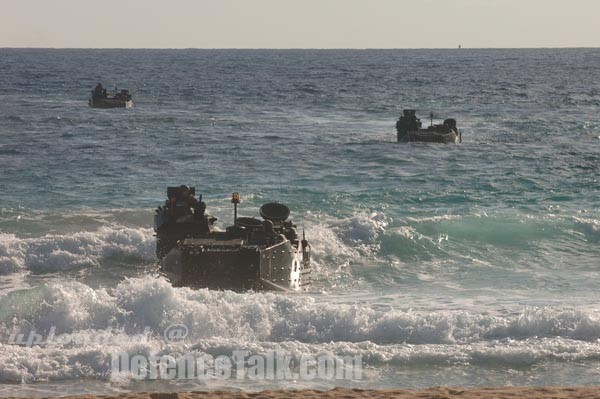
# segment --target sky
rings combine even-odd
[[[314,0],[31,0],[0,0],[0,47],[103,48],[456,48],[459,44],[466,48],[600,47],[600,0]]]

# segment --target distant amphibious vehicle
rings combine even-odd
[[[397,137],[398,142],[422,142],[445,143],[458,143],[462,142],[462,132],[457,127],[456,119],[448,119],[444,120],[443,124],[433,124],[433,113],[430,114],[431,120],[431,125],[423,130],[421,120],[416,117],[416,110],[404,109],[402,114],[396,123]]]
[[[106,89],[102,85],[101,83],[98,83],[92,92],[88,103],[90,107],[99,108],[133,108],[133,102],[132,97],[128,90],[123,89],[120,91],[115,90],[114,96],[109,96]]]
[[[167,188],[168,199],[164,205],[157,208],[155,218],[156,248],[161,270],[173,285],[222,290],[303,290],[310,284],[310,264],[311,248],[305,237],[299,238],[295,225],[288,219],[290,211],[286,205],[276,202],[264,204],[260,209],[262,220],[250,217],[236,217],[240,194],[234,193],[231,201],[234,206],[234,223],[223,231],[217,231],[214,224],[217,219],[205,213],[206,206],[201,197],[195,198],[195,188],[184,186]]]

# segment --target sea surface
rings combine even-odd
[[[51,395],[88,392],[107,393],[134,390],[174,390],[361,387],[365,388],[512,385],[591,385],[600,381],[600,49],[434,50],[84,50],[0,49],[0,395]],[[313,250],[313,285],[307,293],[241,293],[175,288],[158,273],[153,232],[153,209],[165,201],[167,185],[193,184],[222,228],[232,223],[231,192],[241,193],[240,215],[257,217],[260,204],[271,201],[286,202],[299,229],[304,229]],[[285,381],[271,379],[139,380],[111,374],[111,353],[229,355],[236,349],[258,355],[280,349],[299,355],[362,356],[363,378],[354,380],[317,379]],[[425,124],[453,116],[462,130],[462,145],[396,144],[394,125],[402,108],[415,108]],[[86,102],[95,83],[131,90],[135,103],[134,109],[92,110]],[[164,330],[173,324],[185,324],[190,330],[184,342],[167,341]],[[32,345],[14,343],[15,334],[36,338]]]

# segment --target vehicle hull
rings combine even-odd
[[[422,129],[417,131],[410,131],[398,132],[398,142],[404,143],[413,142],[441,143],[448,144],[457,144],[461,142],[461,136],[460,132],[451,131],[446,133],[441,133],[433,132],[427,129]]]
[[[447,144],[452,143],[456,144],[462,142],[462,133],[457,127],[457,121],[452,118],[445,119],[442,124],[433,124],[433,113],[430,114],[431,118],[431,125],[426,128],[422,128],[422,122],[416,115],[416,110],[412,109],[404,109],[401,116],[396,123],[397,137],[397,141],[403,143],[413,142],[442,143]]]
[[[133,100],[123,100],[111,98],[105,98],[99,99],[89,98],[89,106],[95,108],[124,108],[128,109],[133,107]]]
[[[161,270],[174,286],[191,286],[189,287],[240,291],[251,290],[260,291],[264,290],[289,291],[305,289],[310,283],[310,266],[308,255],[294,246],[288,239],[269,246],[248,245],[243,239],[229,239],[225,233],[210,233],[204,238],[191,238],[180,241],[160,262]]]

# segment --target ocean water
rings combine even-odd
[[[48,50],[0,49],[0,395],[36,395],[137,390],[172,390],[359,387],[370,388],[451,385],[588,385],[600,382],[600,49],[472,50]],[[164,201],[166,185],[194,184],[222,228],[232,221],[231,191],[241,192],[241,215],[254,216],[262,203],[275,200],[287,203],[298,226],[304,229],[313,249],[313,287],[306,293],[240,293],[174,288],[158,274],[154,256],[153,209]],[[227,356],[239,348],[260,355],[280,348],[298,355],[362,356],[363,376],[355,380],[137,380],[111,374],[111,353],[122,351],[156,356],[176,352]],[[415,108],[425,122],[431,110],[436,121],[454,116],[463,132],[462,145],[396,144],[394,125],[401,108]],[[129,110],[100,110],[87,107],[88,94],[97,82],[131,90],[136,106]],[[176,344],[164,338],[164,330],[175,323],[189,327],[187,339]],[[53,331],[54,344],[15,345],[10,335],[46,337]]]

